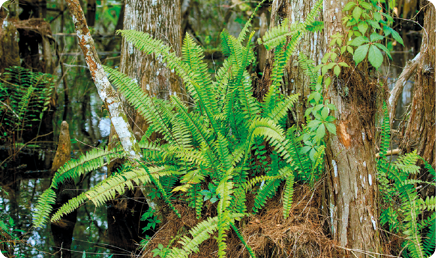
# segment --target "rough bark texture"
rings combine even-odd
[[[327,208],[330,219],[330,230],[333,237],[340,246],[349,249],[355,249],[354,254],[358,257],[365,257],[365,252],[380,252],[380,243],[377,231],[378,226],[377,193],[375,171],[375,144],[373,136],[375,132],[374,115],[376,111],[375,104],[375,93],[376,85],[370,78],[367,65],[362,64],[355,71],[351,70],[346,73],[329,88],[327,98],[340,109],[336,112],[337,122],[337,136],[330,134],[327,145],[327,182],[329,193],[324,208]],[[348,0],[340,1],[324,1],[323,12],[320,17],[325,23],[325,32],[314,34],[309,32],[302,38],[299,46],[286,69],[284,80],[285,84],[283,91],[288,94],[300,93],[300,100],[299,105],[293,114],[295,122],[302,123],[304,116],[306,97],[310,92],[309,79],[298,66],[297,60],[300,52],[304,53],[318,64],[329,47],[330,37],[337,32],[344,34],[341,22],[342,14],[342,9]],[[272,5],[271,27],[276,25],[277,21],[287,18],[292,22],[303,22],[316,1],[275,0]],[[271,52],[268,57],[270,61],[265,70],[262,86],[266,89],[265,85],[269,79],[268,72],[272,63]],[[346,96],[343,92],[345,87],[349,87],[350,95]]]
[[[424,32],[420,55],[422,56],[418,65],[415,81],[414,96],[412,102],[410,113],[405,130],[403,132],[403,138],[400,147],[406,153],[416,149],[420,155],[434,167],[436,166],[435,151],[435,87],[435,66],[436,62],[435,58],[436,34],[436,18],[435,7],[429,2],[425,0],[424,5],[426,5],[424,23],[425,32]]]
[[[124,30],[135,30],[145,32],[161,40],[175,51],[177,55],[181,55],[181,10],[179,1],[163,0],[126,0],[124,10]],[[141,88],[150,95],[163,99],[169,99],[170,95],[177,94],[183,98],[184,88],[178,76],[161,62],[162,58],[154,55],[145,55],[123,39],[121,51],[120,71],[136,81]],[[147,204],[135,200],[144,200],[144,195],[150,207],[156,206],[154,202],[147,196],[147,192],[142,193],[139,189],[125,193],[126,199],[110,201],[107,211],[109,240],[111,244],[132,251],[137,247],[131,243],[140,241],[143,235],[141,228],[146,225],[140,225],[140,217],[148,208]],[[139,141],[148,126],[142,117],[132,110],[129,110],[129,117],[133,123],[132,127],[135,135]],[[119,160],[110,164],[109,172],[123,162]],[[112,146],[114,142],[110,136]],[[114,132],[111,126],[111,134]]]
[[[419,52],[418,54],[414,59],[407,63],[395,84],[395,85],[390,94],[388,105],[389,114],[391,127],[392,127],[393,120],[395,119],[395,115],[397,103],[399,98],[402,93],[403,89],[406,84],[408,79],[412,76],[421,60],[421,55]]]
[[[357,257],[369,257],[370,252],[382,253],[378,231],[377,188],[376,184],[375,135],[374,117],[376,110],[376,84],[368,72],[367,64],[362,63],[355,69],[344,70],[338,80],[334,80],[327,93],[327,97],[339,110],[335,112],[337,135],[329,135],[326,151],[327,160],[326,167],[328,175],[327,179],[329,191],[328,198],[331,232],[334,238],[341,247],[352,249],[347,255]],[[344,29],[341,23],[342,9],[349,0],[324,1],[324,19],[325,25],[324,38],[325,48],[327,51],[330,37],[337,32],[344,34]],[[344,93],[344,87],[348,87],[348,94]]]
[[[284,84],[282,92],[287,95],[299,93],[300,94],[298,103],[293,113],[295,122],[304,122],[304,112],[306,108],[307,97],[310,93],[310,80],[298,64],[299,53],[305,54],[308,58],[315,61],[315,65],[318,65],[321,61],[323,54],[323,45],[324,39],[321,32],[316,33],[307,33],[302,36],[298,45],[285,69]],[[317,0],[304,1],[296,0],[275,0],[272,5],[271,27],[277,26],[279,21],[286,18],[292,23],[304,22],[307,16],[313,8],[317,1]],[[317,20],[322,21],[323,14],[320,11]]]
[[[148,33],[154,37],[161,40],[175,51],[177,55],[181,56],[181,14],[180,1],[164,0],[127,0],[125,4],[124,29],[136,30]],[[175,73],[169,69],[161,62],[162,58],[154,55],[147,55],[136,49],[130,44],[123,40],[121,54],[121,58],[120,71],[137,81],[139,86],[150,95],[163,99],[169,99],[170,95],[177,94],[180,96],[185,92],[181,81]],[[145,131],[147,126],[143,118],[133,113],[132,117],[135,123],[134,128],[135,137],[140,138]]]
[[[111,121],[119,138],[124,150],[134,159],[138,159],[140,155],[140,150],[127,119],[127,117],[123,110],[123,106],[115,90],[110,83],[102,66],[95,48],[94,42],[87,26],[83,11],[78,0],[67,0],[68,6],[72,16],[79,41],[79,45],[84,53],[85,59],[90,70],[93,79],[97,88],[98,94],[107,107],[111,117]]]

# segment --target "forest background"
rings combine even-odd
[[[255,61],[248,67],[252,97],[262,102],[275,81],[279,81],[279,91],[284,95],[300,94],[285,114],[284,128],[301,127],[312,133],[312,141],[302,140],[299,153],[318,166],[316,173],[296,174],[291,202],[284,208],[286,184],[264,169],[276,161],[272,143],[258,139],[252,153],[251,168],[268,177],[251,178],[253,192],[247,192],[247,206],[250,212],[253,206],[260,205],[256,215],[251,215],[236,223],[237,229],[228,230],[227,257],[248,257],[250,251],[261,257],[336,257],[342,256],[373,257],[383,255],[421,257],[429,256],[424,250],[434,250],[434,232],[435,103],[435,8],[427,1],[375,1],[374,11],[365,11],[365,5],[374,2],[326,1],[317,15],[310,27],[284,65],[284,72],[278,79],[274,77],[275,52],[265,42],[268,32],[279,24],[304,22],[318,1],[276,0],[272,2],[264,1],[256,11],[259,1],[228,1],[208,0],[98,1],[80,1],[101,62],[126,74],[147,93],[161,99],[168,99],[174,93],[182,99],[187,97],[183,82],[157,55],[145,55],[115,32],[122,29],[147,32],[171,47],[176,55],[182,55],[182,40],[186,35],[204,49],[205,71],[215,77],[229,54],[223,46],[223,28],[237,38],[251,16]],[[0,34],[1,112],[0,132],[1,224],[0,249],[9,257],[87,257],[156,256],[165,257],[181,238],[199,222],[216,215],[222,195],[218,194],[218,183],[203,181],[195,197],[204,203],[198,220],[197,207],[182,199],[171,201],[182,215],[180,219],[163,200],[159,187],[147,186],[145,191],[138,186],[97,208],[89,200],[59,223],[47,222],[38,227],[33,223],[39,196],[50,186],[55,172],[70,158],[76,159],[88,151],[101,149],[114,142],[107,105],[100,98],[78,41],[71,11],[65,1],[16,0],[0,10],[2,22]],[[101,164],[90,159],[85,171],[77,180],[64,182],[58,193],[55,210],[71,198],[95,186],[113,172],[121,161],[108,163],[119,156],[108,156]],[[393,177],[383,182],[384,160],[394,165],[397,157],[415,151],[423,158],[408,156],[415,163],[405,164],[401,187]],[[146,135],[150,141],[159,141],[160,133],[148,134],[148,123],[128,106],[124,109],[138,143]],[[312,87],[317,82],[304,66],[300,53],[313,60],[324,80],[321,88]],[[202,243],[199,256],[216,257],[220,241],[212,238]],[[405,184],[422,202],[406,202],[394,192],[383,192],[383,187],[391,187],[400,192]],[[267,182],[273,182],[274,190],[266,202],[256,202],[255,196]],[[368,34],[368,40],[345,46],[344,35],[358,38]],[[275,35],[285,46],[296,36],[285,31]],[[411,203],[419,206],[417,218],[411,220],[405,212]],[[385,21],[390,30],[378,30],[372,21]],[[370,54],[359,58],[357,49],[366,45]],[[340,22],[348,17],[362,22],[346,26]],[[406,229],[410,220],[418,223],[413,234]],[[408,248],[424,242],[422,253]],[[378,38],[370,33],[371,29],[386,37]],[[398,205],[388,206],[384,198],[388,198]],[[155,200],[160,208],[148,209]],[[392,142],[383,147],[383,136]],[[374,12],[386,14],[378,20]],[[380,44],[378,52],[371,47]],[[422,240],[409,239],[418,235]]]

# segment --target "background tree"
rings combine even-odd
[[[435,6],[428,1],[422,1],[422,8],[424,8],[424,20],[423,37],[420,54],[421,58],[417,68],[415,79],[413,100],[410,109],[410,114],[406,121],[405,127],[402,130],[402,140],[400,147],[405,154],[416,149],[421,156],[434,167],[436,166],[435,151],[435,137],[436,133],[435,128],[435,72],[435,66],[436,62],[435,57],[436,35],[436,21]]]
[[[124,4],[124,30],[134,30],[148,33],[154,37],[161,40],[166,44],[171,46],[174,52],[179,56],[181,55],[181,10],[179,1],[165,0],[127,0]],[[177,94],[183,98],[184,91],[180,80],[178,76],[162,62],[162,58],[154,56],[147,55],[133,47],[134,46],[123,39],[121,48],[120,71],[134,79],[138,84],[147,94],[163,99],[169,99],[170,95]],[[134,241],[139,242],[142,234],[140,223],[141,214],[148,208],[133,199],[144,197],[140,190],[124,194],[129,198],[112,201],[111,206],[107,208],[108,230],[111,244],[132,250],[135,250]],[[130,118],[133,131],[138,141],[148,128],[148,126],[142,116],[138,115],[132,108],[126,111]],[[117,166],[123,161],[113,162],[110,166],[110,170],[115,171]],[[153,201],[149,198],[146,192],[144,193],[149,205]],[[117,219],[126,221],[126,225],[116,223]],[[111,128],[111,140],[114,132]]]

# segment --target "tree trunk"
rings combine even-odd
[[[181,56],[181,12],[180,1],[164,0],[127,0],[125,4],[124,30],[135,30],[148,33],[154,37],[161,40],[166,44],[170,46],[177,55]],[[164,64],[161,57],[153,55],[146,55],[132,46],[123,39],[121,51],[120,71],[137,81],[138,85],[146,92],[151,95],[163,99],[169,99],[170,95],[177,94],[182,97],[185,91],[179,77]],[[135,136],[139,139],[147,128],[147,125],[142,117],[133,114]]]
[[[425,10],[424,19],[424,24],[423,39],[420,54],[421,58],[417,68],[417,73],[415,79],[414,94],[409,117],[407,121],[406,128],[403,128],[402,139],[400,146],[404,153],[410,152],[416,149],[421,156],[434,167],[436,166],[435,153],[435,137],[436,133],[435,128],[435,89],[436,85],[435,80],[435,66],[436,62],[435,58],[436,32],[436,19],[435,6],[428,1],[424,1]]]
[[[128,153],[131,158],[136,159],[140,158],[140,151],[139,146],[133,136],[133,133],[123,108],[123,105],[114,89],[108,79],[98,56],[93,39],[87,26],[83,11],[78,0],[67,0],[68,6],[73,19],[80,46],[85,57],[86,61],[99,95],[110,114],[112,124],[119,138],[124,150]]]
[[[299,93],[300,94],[299,99],[293,111],[294,122],[300,124],[304,122],[304,114],[307,102],[307,96],[311,93],[310,80],[298,64],[299,53],[305,54],[308,58],[315,61],[316,65],[320,63],[324,53],[323,46],[324,39],[322,36],[322,32],[317,32],[315,33],[307,33],[302,36],[298,45],[285,69],[284,78],[284,85],[282,89],[282,92],[287,95]],[[290,23],[301,23],[305,21],[307,16],[313,8],[317,1],[317,0],[304,1],[296,0],[275,0],[272,5],[270,28],[277,26],[279,22],[287,18]],[[317,20],[322,21],[323,14],[320,12]],[[272,51],[268,54],[272,56]],[[271,59],[270,68],[272,64],[272,59]]]
[[[330,134],[327,141],[326,156],[327,160],[326,164],[328,191],[328,205],[331,225],[330,229],[334,239],[342,247],[348,249],[348,255],[356,257],[374,257],[370,252],[382,253],[378,228],[378,209],[377,205],[378,191],[376,181],[375,136],[375,122],[377,82],[368,71],[368,64],[364,61],[355,68],[344,69],[338,79],[331,84],[327,92],[327,99],[339,109],[334,114],[337,119],[336,124],[337,135]],[[341,22],[342,16],[342,9],[349,0],[324,1],[324,46],[327,51],[331,36],[338,32],[344,36],[344,28]],[[353,67],[354,63],[343,59]],[[343,92],[347,86],[349,92]]]
[[[181,10],[179,1],[165,0],[126,0],[124,10],[124,30],[134,30],[148,33],[168,45],[180,56],[181,52]],[[121,51],[120,71],[136,81],[141,88],[150,95],[163,99],[169,99],[170,95],[177,94],[183,99],[184,89],[179,77],[162,63],[162,58],[151,55],[146,55],[123,39]],[[109,240],[111,244],[129,250],[135,250],[134,242],[139,242],[143,234],[141,228],[146,225],[140,225],[141,214],[147,211],[148,207],[135,200],[144,198],[139,188],[134,191],[125,192],[126,199],[110,201],[107,211]],[[139,141],[146,130],[148,126],[142,117],[132,110],[129,110],[129,115],[135,136]],[[109,172],[114,170],[122,161],[110,163]],[[145,196],[149,205],[154,207],[154,202],[148,198],[146,191]],[[114,130],[111,126],[111,136]]]
[[[328,192],[325,208],[329,210],[330,222],[330,229],[332,236],[343,250],[356,249],[347,253],[353,252],[358,257],[365,257],[367,252],[380,252],[380,241],[378,231],[377,189],[376,185],[375,134],[374,116],[376,111],[375,99],[376,83],[371,79],[366,64],[361,64],[355,71],[351,70],[342,73],[338,80],[331,85],[325,97],[339,109],[335,114],[337,120],[337,136],[329,135],[326,151],[327,166],[326,164]],[[286,68],[283,91],[288,94],[300,93],[300,102],[293,112],[294,122],[299,123],[304,122],[304,114],[306,107],[306,97],[310,92],[309,79],[298,65],[298,55],[301,51],[314,61],[316,65],[320,63],[323,56],[328,50],[331,36],[338,32],[344,35],[344,28],[341,22],[342,14],[342,9],[348,1],[325,1],[323,11],[320,16],[320,20],[324,20],[325,31],[314,34],[310,32],[302,37],[299,47],[295,52]],[[304,21],[306,16],[312,8],[316,1],[307,2],[292,0],[275,0],[272,5],[271,26],[276,25],[275,20],[287,18],[293,23]],[[269,79],[269,72],[272,62],[270,51],[268,58],[270,62],[265,69],[262,86],[266,88],[263,93],[267,91],[266,85]],[[349,86],[349,95],[344,94],[342,89]],[[350,66],[355,65],[349,62]]]

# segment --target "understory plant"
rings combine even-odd
[[[436,235],[436,200],[435,196],[428,197],[424,200],[420,195],[418,189],[422,187],[435,186],[435,169],[414,151],[400,156],[395,162],[391,162],[387,155],[390,145],[390,128],[388,112],[384,102],[384,115],[382,125],[380,153],[380,157],[377,163],[378,179],[382,200],[382,209],[380,217],[380,223],[382,226],[387,225],[390,232],[404,236],[402,257],[421,258],[430,257],[433,253],[435,249]],[[418,161],[422,161],[425,169],[433,180],[420,180],[417,176],[422,172],[420,166],[417,165]]]
[[[321,28],[315,18],[322,5],[321,0],[316,4],[304,23],[291,25],[286,21],[266,33],[259,43],[274,51],[274,62],[269,89],[262,102],[253,97],[251,76],[249,70],[255,61],[252,43],[253,33],[248,34],[251,18],[237,38],[225,31],[221,33],[222,52],[227,58],[214,77],[207,73],[207,66],[203,59],[203,49],[188,35],[184,38],[181,57],[176,56],[172,50],[161,41],[152,38],[149,34],[136,31],[118,31],[129,43],[147,54],[154,54],[183,79],[190,99],[186,100],[174,95],[168,100],[153,98],[144,93],[135,81],[116,70],[105,67],[111,81],[125,98],[149,124],[149,130],[140,142],[142,157],[138,160],[129,160],[120,172],[109,177],[88,191],[71,200],[52,214],[51,220],[55,221],[79,207],[86,201],[92,201],[97,207],[136,185],[153,184],[166,204],[180,217],[180,213],[173,204],[173,200],[184,202],[195,210],[201,222],[190,230],[188,235],[181,236],[179,241],[181,248],[176,247],[165,251],[165,257],[186,257],[193,252],[197,252],[200,244],[217,232],[218,256],[225,258],[227,233],[233,229],[253,258],[254,253],[238,231],[237,221],[251,213],[260,212],[268,199],[276,195],[281,185],[283,189],[283,215],[286,219],[289,215],[293,199],[293,186],[296,179],[309,182],[315,180],[324,156],[319,133],[305,137],[312,129],[287,128],[284,122],[290,109],[298,99],[298,95],[286,96],[279,92],[285,67],[303,34]],[[128,157],[120,148],[91,151],[77,160],[72,160],[59,169],[52,181],[50,188],[45,191],[39,200],[34,223],[38,228],[49,218],[55,198],[55,190],[67,179],[75,179],[104,165],[113,158]],[[202,209],[206,200],[217,201],[215,217],[203,217]],[[302,140],[317,139],[314,153],[303,148]],[[247,210],[247,192],[253,192],[255,197],[253,210]],[[158,140],[152,141],[148,138],[154,131],[161,136]],[[290,31],[293,37],[288,42]]]
[[[54,88],[55,78],[53,75],[34,72],[21,67],[11,67],[5,69],[4,73],[0,74],[0,145],[6,145],[7,147],[9,156],[14,156],[25,144],[28,148],[37,146],[28,142],[32,139],[27,139],[26,133],[33,128],[39,128],[44,112],[49,106],[50,99]],[[8,159],[0,161],[0,168],[6,169]]]

